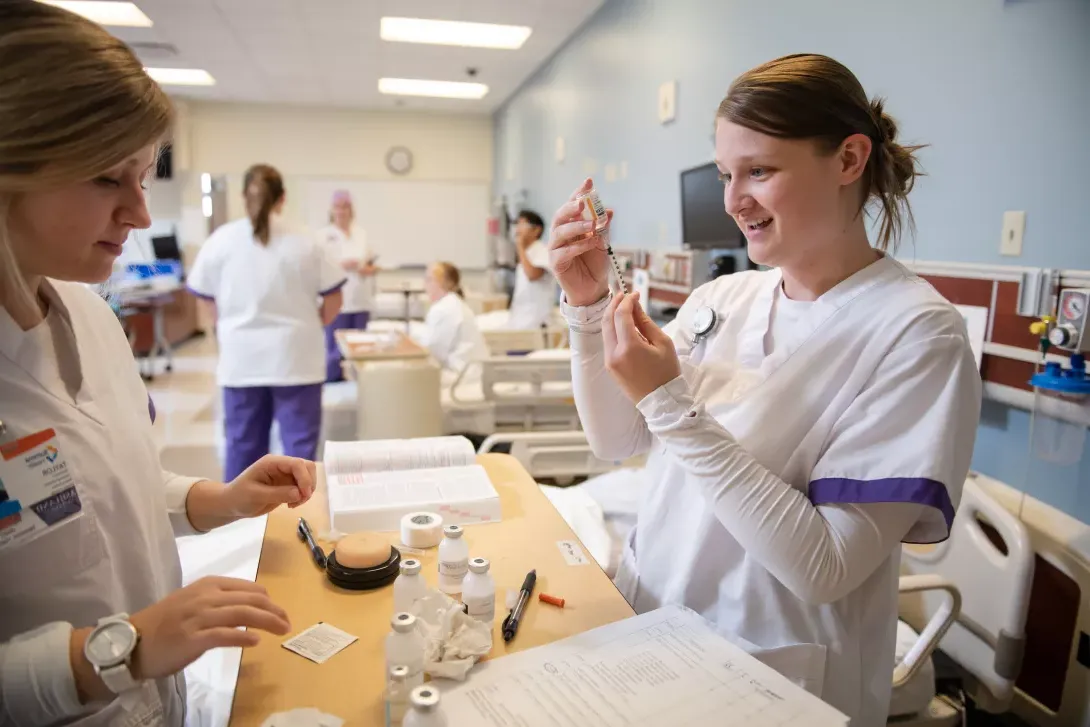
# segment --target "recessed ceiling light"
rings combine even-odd
[[[485,96],[489,90],[487,85],[478,83],[410,79],[380,78],[378,84],[379,91],[383,94],[468,99],[479,99]]]
[[[38,0],[40,2],[62,8],[105,26],[140,27],[151,27],[153,23],[134,3],[94,0]]]
[[[201,69],[167,68],[144,68],[150,77],[160,84],[165,85],[210,86],[216,83],[214,78],[206,71]]]
[[[463,22],[393,17],[382,17],[380,25],[380,37],[384,40],[389,41],[503,49],[519,49],[533,31],[530,27]]]

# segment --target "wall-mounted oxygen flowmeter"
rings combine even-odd
[[[1053,464],[1079,466],[1087,437],[1087,424],[1090,420],[1090,378],[1084,354],[1090,347],[1090,289],[1067,289],[1060,293],[1055,317],[1045,316],[1030,327],[1031,332],[1039,337],[1042,369],[1037,371],[1030,381],[1035,393],[1031,434],[1032,451],[1035,457]],[[1048,360],[1047,356],[1050,346],[1071,353],[1067,367],[1060,360]]]
[[[1048,340],[1055,347],[1075,352],[1087,352],[1090,348],[1090,303],[1090,289],[1068,289],[1061,292],[1058,305],[1056,322],[1048,332]]]

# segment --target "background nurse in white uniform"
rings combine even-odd
[[[556,280],[550,270],[548,246],[540,239],[544,229],[544,221],[534,212],[524,209],[519,215],[515,228],[515,236],[518,259],[515,285],[506,328],[518,330],[536,329],[546,324],[550,319],[557,300]]]
[[[599,240],[579,240],[586,232],[575,196],[555,216],[550,254],[567,302],[562,307],[572,327],[574,397],[596,455],[612,461],[649,451],[650,486],[616,582],[638,612],[677,602],[704,614],[724,634],[744,639],[762,649],[788,648],[776,665],[852,718],[853,727],[885,725],[891,688],[900,543],[941,541],[947,536],[971,457],[981,402],[981,384],[960,314],[924,282],[886,255],[910,216],[906,198],[916,174],[915,148],[898,144],[895,124],[846,67],[825,56],[807,55],[780,58],[740,76],[716,113],[716,159],[723,180],[725,208],[746,234],[750,258],[774,269],[729,275],[696,289],[664,332],[643,313],[637,295],[608,295],[609,265]],[[870,202],[880,220],[876,248],[869,243],[863,207]]]
[[[354,209],[350,193],[346,190],[337,190],[333,195],[330,212],[331,224],[318,231],[318,239],[329,247],[329,252],[347,276],[347,282],[343,289],[343,303],[341,311],[331,324],[326,326],[326,371],[327,381],[332,382],[343,380],[342,357],[335,339],[335,331],[341,329],[366,329],[374,299],[375,274],[377,270],[374,257],[369,254],[364,230],[354,223]]]
[[[477,326],[475,316],[463,299],[464,294],[460,282],[460,270],[450,262],[437,262],[430,266],[425,276],[425,291],[432,303],[425,317],[425,337],[424,344],[447,373],[458,374],[470,363],[488,357],[489,351],[484,338]]]
[[[183,588],[175,536],[266,513],[280,504],[305,502],[313,489],[313,463],[267,456],[228,485],[162,471],[152,431],[154,412],[121,327],[109,306],[87,284],[105,282],[131,231],[151,224],[142,187],[153,171],[158,142],[168,133],[174,116],[168,97],[146,74],[128,47],[97,25],[64,10],[29,0],[6,0],[0,4],[0,207],[0,354],[0,628],[0,725],[26,727],[76,722],[87,727],[138,724],[183,727],[186,692],[182,669],[210,648],[256,645],[261,630],[283,635],[291,629],[286,616],[254,582],[209,577]]]
[[[244,196],[249,217],[220,226],[203,245],[186,282],[191,291],[215,305],[219,351],[217,379],[223,391],[226,450],[225,477],[232,478],[269,452],[269,435],[274,418],[279,425],[284,454],[314,460],[320,435],[322,385],[326,377],[323,330],[339,313],[346,277],[324,246],[305,235],[292,232],[279,215],[285,201],[284,181],[277,170],[267,165],[254,165],[244,176]]]

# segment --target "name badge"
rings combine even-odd
[[[0,551],[23,545],[36,539],[54,527],[78,515],[83,510],[74,477],[62,452],[55,430],[48,429],[0,446]]]

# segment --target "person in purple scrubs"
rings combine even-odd
[[[280,216],[286,197],[281,173],[269,165],[254,165],[244,176],[244,197],[248,217],[222,225],[204,242],[186,282],[190,290],[214,307],[220,356],[217,371],[218,384],[223,388],[224,424],[227,442],[225,476],[231,479],[269,451],[270,427],[274,420],[279,424],[284,454],[314,460],[320,435],[322,383],[327,379],[323,328],[336,318],[341,308],[346,275],[324,246],[305,234],[293,232]]]

